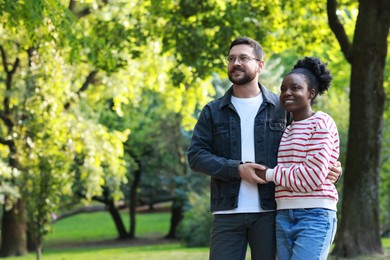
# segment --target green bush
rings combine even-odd
[[[191,247],[200,247],[209,246],[210,236],[210,232],[212,220],[212,215],[209,209],[210,206],[209,195],[199,195],[195,193],[191,193],[189,197],[190,209],[184,213],[184,218],[178,228],[177,235],[186,246]]]

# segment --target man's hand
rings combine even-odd
[[[342,169],[341,164],[338,160],[335,164],[330,167],[329,172],[327,178],[331,183],[335,184],[340,178],[342,174]]]
[[[256,171],[258,170],[262,171],[263,169],[264,171],[268,168],[264,166],[259,164],[248,162],[249,163],[240,164],[238,169],[239,171],[240,178],[247,181],[251,183],[256,183],[263,184],[268,183],[256,175]]]

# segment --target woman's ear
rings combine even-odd
[[[316,96],[316,93],[314,89],[313,88],[309,90],[309,98],[312,99]]]

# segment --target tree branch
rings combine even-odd
[[[8,94],[11,89],[12,83],[12,79],[18,67],[20,62],[19,58],[16,58],[14,63],[13,64],[11,70],[8,69],[8,64],[6,54],[4,49],[2,45],[0,45],[0,50],[3,63],[4,70],[6,73],[6,92],[4,96],[3,104],[4,108],[4,112],[9,115],[10,109],[10,101],[9,94]]]
[[[350,63],[352,58],[351,44],[343,26],[338,18],[337,13],[337,0],[327,0],[327,8],[328,22],[331,29],[335,35],[340,45],[342,51],[347,61]]]
[[[88,76],[87,76],[85,81],[81,87],[76,93],[79,97],[80,95],[80,94],[88,89],[89,85],[94,83],[95,82],[95,78],[98,72],[98,70],[94,70],[90,72]],[[65,103],[64,107],[66,110],[69,109],[70,105],[71,105],[71,101],[67,101],[69,102]]]
[[[97,75],[98,71],[96,70],[90,72],[82,86],[77,92],[78,96],[79,94],[87,90],[89,85],[93,83],[94,83],[96,75]]]
[[[0,111],[0,119],[5,123],[8,128],[8,129],[12,129],[12,128],[15,124],[12,119],[11,119],[9,115],[5,114],[4,111]]]
[[[9,146],[12,144],[12,141],[3,139],[4,138],[0,138],[0,144],[1,144]]]
[[[0,45],[0,48],[3,66],[6,73],[9,74],[13,74],[15,73],[20,61],[19,58],[16,58],[11,70],[8,69],[8,64],[6,54],[4,49],[2,45]]]
[[[7,60],[6,56],[5,51],[2,45],[0,45],[0,48],[2,60],[3,61],[2,64],[3,62],[4,71],[8,74],[9,72],[7,64]]]
[[[74,13],[74,9],[76,4],[76,1],[74,0],[70,0],[68,8],[72,13]]]
[[[68,8],[77,18],[81,18],[90,14],[91,13],[91,9],[90,7],[86,7],[80,11],[76,13],[75,11],[76,1],[74,0],[70,0],[68,7]],[[99,5],[99,9],[103,6],[108,4],[109,1],[107,0],[103,0],[103,5]]]

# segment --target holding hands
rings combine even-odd
[[[241,179],[243,179],[251,183],[265,184],[269,181],[266,180],[266,172],[268,168],[267,166],[250,162],[245,162],[247,163],[241,164],[239,166],[239,172]],[[328,174],[327,179],[333,184],[337,183],[340,178],[342,174],[342,171],[341,164],[338,160],[334,165],[332,165],[330,169]]]
[[[238,168],[239,170],[239,174],[241,179],[245,180],[251,183],[255,183],[264,184],[268,182],[264,179],[260,178],[258,173],[260,172],[264,172],[264,177],[266,170],[269,168],[263,165],[250,162],[247,162],[243,164],[240,164]]]

